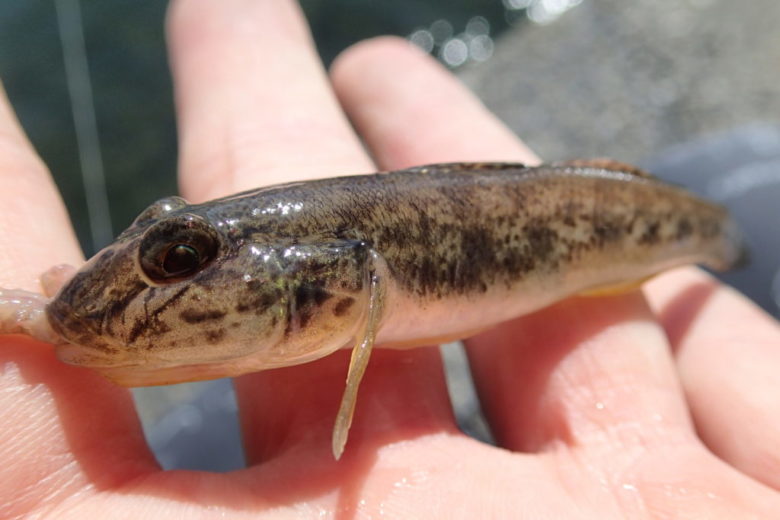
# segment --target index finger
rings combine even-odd
[[[172,4],[168,26],[180,132],[180,177],[183,194],[198,201],[261,186],[288,181],[372,171],[373,166],[346,120],[330,87],[298,6],[289,0],[266,2],[235,0],[216,2],[208,0],[178,0]]]
[[[0,250],[0,287],[17,287],[40,292],[38,280],[40,274],[53,265],[59,263],[79,264],[82,260],[80,250],[59,194],[44,164],[37,156],[23,132],[0,85],[0,176],[3,188],[0,192],[0,242],[3,246]]]

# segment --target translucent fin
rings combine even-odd
[[[562,166],[574,168],[588,168],[619,172],[647,179],[652,179],[656,180],[656,177],[645,171],[633,165],[607,158],[595,158],[593,159],[577,159],[556,163],[552,166]]]
[[[375,273],[371,275],[369,291],[369,304],[365,327],[352,352],[346,383],[346,386],[335,422],[332,439],[332,451],[336,460],[340,459],[346,444],[355,408],[359,386],[368,364],[378,329],[381,322],[384,293],[379,275]]]
[[[635,176],[648,180],[658,180],[655,176],[633,165],[607,158],[593,158],[591,159],[577,159],[559,162],[545,163],[535,166],[528,166],[521,163],[499,162],[464,163],[460,162],[450,163],[441,163],[422,165],[395,172],[382,172],[386,173],[418,173],[427,174],[464,173],[473,173],[478,174],[490,171],[510,171],[514,172],[523,171],[531,176],[539,171],[563,168],[601,170]]]
[[[513,171],[531,169],[523,163],[499,162],[453,162],[451,163],[436,163],[417,166],[403,170],[403,172],[412,173],[432,173],[430,174],[457,172],[466,173],[483,173],[486,171],[497,171],[502,170]]]
[[[626,293],[637,289],[654,276],[649,276],[637,280],[633,280],[604,286],[600,286],[586,290],[577,294],[578,296],[591,297],[596,297],[611,296]]]
[[[520,163],[494,162],[472,163],[447,163],[431,164],[414,167],[402,171],[408,173],[428,173],[432,174],[456,172],[467,173],[483,173],[487,171],[513,171],[524,170],[529,174],[533,174],[538,171],[553,168],[563,168],[603,170],[631,175],[649,180],[658,180],[655,176],[633,165],[607,158],[593,158],[591,159],[577,159],[559,162],[546,163],[530,167]]]

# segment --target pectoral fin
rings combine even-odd
[[[381,319],[384,294],[381,277],[376,273],[372,273],[370,277],[368,310],[365,325],[361,334],[358,338],[352,353],[346,382],[346,386],[334,426],[332,441],[332,452],[337,461],[344,451],[355,408],[358,390],[362,378],[366,370]]]

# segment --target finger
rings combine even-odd
[[[38,279],[41,274],[54,264],[61,263],[79,264],[82,260],[78,245],[69,223],[68,217],[55,186],[44,164],[35,154],[23,133],[0,86],[0,174],[3,188],[0,192],[0,207],[4,208],[0,216],[0,239],[4,247],[0,248],[0,287],[18,287],[35,291],[41,291]]]
[[[533,452],[565,446],[619,445],[624,448],[622,455],[633,456],[629,448],[690,438],[691,428],[663,333],[655,322],[640,294],[634,293],[605,298],[575,298],[506,324],[469,340],[469,357],[486,414],[501,444],[517,451]]]
[[[533,164],[538,162],[537,156],[525,146],[461,84],[414,46],[400,39],[384,37],[357,44],[343,53],[334,63],[331,70],[332,80],[337,93],[350,118],[363,136],[376,160],[384,168],[402,168],[427,162],[478,161],[518,161]],[[369,84],[360,85],[361,76],[365,73]]]
[[[372,166],[339,108],[315,51],[299,8],[290,0],[263,2],[247,0],[179,0],[172,3],[168,21],[169,41],[179,119],[181,187],[185,195],[198,201],[268,184],[326,176],[370,171]]]
[[[56,360],[51,346],[18,336],[0,336],[0,425],[0,494],[3,498],[0,517],[20,517],[45,503],[50,504],[88,489],[123,481],[154,465],[148,452],[128,393],[113,386],[91,371],[67,366]],[[61,201],[44,165],[36,156],[23,134],[0,88],[0,204],[3,208],[0,217],[0,287],[19,287],[39,291],[38,276],[54,263],[81,263],[80,252]]]
[[[196,200],[254,186],[299,179],[372,171],[372,164],[341,111],[316,56],[302,16],[293,2],[204,1],[192,0],[173,3],[169,26],[182,137],[182,185]],[[330,431],[337,411],[349,363],[348,357],[339,356],[308,366],[253,374],[236,382],[250,463],[271,458],[283,448],[274,438],[299,438],[298,422],[319,421],[328,428],[304,430],[325,450],[322,454],[329,462]],[[407,405],[414,399],[423,409],[425,401],[446,399],[446,386],[436,377],[420,381],[431,390],[418,397],[419,384],[391,388],[369,385],[370,371],[362,385],[345,457],[354,452],[362,431],[374,428],[365,418],[374,394],[390,393],[404,406],[388,404],[381,409],[396,422],[417,414]],[[415,358],[418,354],[388,353],[370,361],[375,370]],[[439,367],[438,355],[421,355],[416,364],[428,366],[433,371]],[[304,383],[315,380],[319,383],[309,388]],[[296,388],[292,394],[278,389]]]
[[[780,488],[780,404],[780,329],[775,321],[740,294],[698,270],[682,269],[665,274],[647,284],[645,289],[672,342],[686,395],[698,433],[713,452],[745,473],[775,488]]]
[[[685,434],[689,427],[671,360],[660,330],[653,325],[651,314],[637,293],[606,299],[576,299],[478,336],[467,343],[477,387],[497,437],[507,446],[517,449],[534,449],[559,441],[586,443],[608,438],[596,432],[619,432],[641,444],[649,435],[675,428]],[[356,46],[337,61],[332,72],[337,92],[350,117],[383,167],[448,160],[516,159],[534,161],[527,150],[431,59],[397,41],[380,39]],[[394,81],[402,73],[405,81]],[[644,429],[651,422],[656,427]]]
[[[331,435],[349,360],[349,352],[339,352],[326,358],[300,366],[268,371],[254,377],[243,377],[236,381],[242,407],[247,400],[264,413],[244,414],[242,418],[244,434],[253,440],[247,444],[247,458],[255,463],[285,456],[306,462],[309,467],[329,467],[335,463],[331,451]],[[376,349],[361,384],[357,408],[342,461],[348,467],[363,466],[374,457],[377,450],[382,446],[421,436],[453,432],[457,430],[450,409],[440,357],[437,350],[423,348],[413,352]]]

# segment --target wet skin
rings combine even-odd
[[[236,375],[312,361],[356,340],[345,394],[335,427],[334,454],[340,457],[353,412],[359,383],[376,340],[403,347],[465,337],[474,331],[535,310],[582,291],[604,292],[629,287],[669,267],[697,261],[722,270],[738,261],[743,251],[740,236],[724,209],[660,181],[631,166],[607,160],[580,160],[532,167],[508,163],[463,163],[430,165],[399,171],[288,184],[255,190],[196,205],[177,197],[166,198],[146,209],[126,231],[76,273],[45,308],[45,315],[59,341],[58,357],[65,362],[94,368],[118,383],[130,386],[171,383]],[[4,314],[15,307],[5,302]]]

